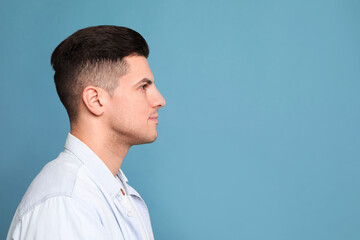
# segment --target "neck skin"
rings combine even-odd
[[[115,177],[119,170],[123,161],[131,146],[126,144],[122,144],[121,141],[114,141],[114,137],[105,130],[101,125],[95,124],[91,121],[81,121],[80,120],[81,124],[71,123],[71,129],[70,133],[76,137],[88,146],[104,163]]]

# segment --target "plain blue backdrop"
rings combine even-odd
[[[56,94],[50,60],[53,49],[64,39],[78,29],[94,25],[110,24],[130,27],[141,33],[150,45],[149,62],[159,89],[167,101],[167,106],[159,111],[158,139],[155,143],[133,147],[125,159],[122,167],[131,183],[140,193],[148,204],[156,240],[176,239],[317,240],[360,240],[360,2],[355,0],[269,1],[178,1],[154,0],[150,1],[40,0],[36,1],[2,0],[0,4],[0,80],[1,131],[0,146],[0,185],[1,203],[0,238],[4,239],[17,206],[31,181],[47,162],[55,158],[62,149],[69,127],[67,115]]]

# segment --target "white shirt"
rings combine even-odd
[[[81,141],[69,133],[65,144],[65,148],[56,159],[46,164],[30,185],[15,213],[6,239],[35,239],[39,240],[58,239],[64,239],[68,240],[75,239],[129,239],[150,240],[154,239],[147,207],[140,195],[129,185],[127,179],[120,169],[115,179],[110,171],[97,155]]]

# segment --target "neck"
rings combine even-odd
[[[103,133],[106,132],[95,128],[87,128],[86,131],[82,131],[80,128],[76,128],[72,127],[70,133],[86,144],[104,163],[115,177],[119,170],[122,164],[123,160],[128,152],[131,146],[126,144],[123,144],[119,141],[114,141],[113,137]]]

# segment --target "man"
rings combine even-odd
[[[46,165],[30,185],[17,209],[6,239],[153,239],[153,234],[146,204],[135,190],[128,185],[128,180],[120,169],[123,160],[131,146],[153,142],[157,137],[158,109],[165,106],[165,100],[154,85],[154,78],[147,61],[149,50],[146,42],[140,34],[128,28],[113,26],[97,26],[79,30],[62,42],[53,52],[51,62],[55,72],[54,78],[58,94],[69,115],[71,130],[67,137],[64,150],[57,158]]]

